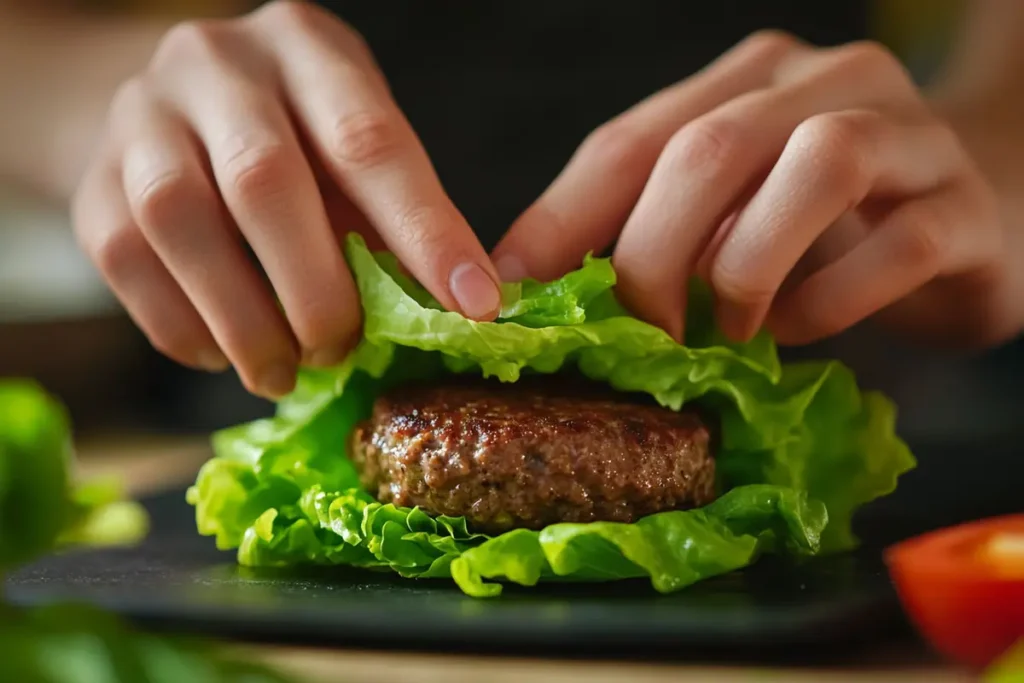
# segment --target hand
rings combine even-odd
[[[73,216],[78,238],[132,316],[158,349],[185,364],[217,371],[233,363],[249,391],[276,398],[292,390],[299,361],[321,366],[338,362],[357,339],[360,309],[353,280],[346,268],[339,237],[357,229],[375,246],[390,248],[443,305],[475,319],[493,319],[501,305],[496,272],[470,228],[444,192],[423,147],[391,97],[385,80],[359,35],[327,13],[301,3],[276,2],[237,20],[180,24],[165,37],[146,72],[125,83],[112,104],[107,132],[74,198]],[[266,273],[268,284],[245,252],[246,240]]]
[[[726,335],[747,340],[766,322],[781,343],[804,344],[834,334],[876,313],[898,330],[937,342],[989,345],[1019,331],[1021,320],[1008,289],[1002,224],[993,193],[949,127],[933,114],[896,58],[869,42],[817,50],[784,35],[768,32],[752,36],[697,75],[652,96],[592,133],[548,190],[518,220],[492,255],[502,276],[552,278],[577,265],[587,251],[601,252],[618,239],[613,258],[620,276],[619,295],[633,311],[682,340],[687,281],[694,275],[706,280],[716,295],[716,315]]]

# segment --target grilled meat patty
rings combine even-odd
[[[419,506],[430,513],[467,517],[472,529],[493,534],[513,528],[537,529],[555,522],[631,521],[656,512],[700,506],[714,500],[714,467],[708,430],[696,413],[617,401],[609,397],[560,388],[539,390],[527,382],[520,385],[479,384],[399,388],[377,400],[371,417],[354,430],[351,452],[365,487],[381,501],[403,506]]]

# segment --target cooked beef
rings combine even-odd
[[[473,529],[493,534],[513,528],[537,529],[555,522],[631,521],[656,512],[700,506],[714,499],[714,467],[708,430],[696,413],[633,403],[563,388],[538,390],[527,382],[524,386],[482,383],[467,385],[399,388],[377,400],[371,418],[355,428],[351,451],[365,487],[382,501],[402,506],[419,506],[431,513],[467,517]]]

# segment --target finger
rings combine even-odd
[[[838,80],[851,87],[858,83],[868,87],[857,87],[862,106],[871,106],[882,109],[906,110],[910,104],[916,102],[918,112],[924,111],[926,106],[908,70],[893,53],[881,44],[871,41],[855,41],[841,45],[805,52],[802,59],[791,59],[781,62],[775,73],[777,85],[782,86],[811,82]]]
[[[765,182],[741,212],[710,263],[709,279],[717,301],[717,319],[726,335],[742,341],[756,334],[786,276],[825,230],[870,194],[874,197],[899,197],[927,191],[941,184],[963,169],[965,158],[951,131],[933,122],[917,125],[901,125],[874,111],[850,110],[811,117],[797,128]]]
[[[214,177],[226,206],[263,267],[277,295],[307,361],[321,366],[339,362],[354,342],[359,328],[359,309],[353,281],[329,223],[311,167],[306,160],[286,110],[273,89],[274,76],[264,56],[244,45],[233,44],[233,35],[216,26],[196,29],[200,34],[186,39],[211,43],[204,60],[196,60],[188,79],[167,78],[172,100],[197,133],[206,148]]]
[[[741,208],[742,199],[756,190],[756,184],[769,173],[797,125],[816,114],[859,107],[864,103],[905,101],[910,109],[916,108],[914,90],[902,88],[900,79],[878,79],[883,85],[864,79],[851,82],[842,78],[844,62],[830,54],[805,59],[815,61],[821,68],[805,68],[795,82],[746,93],[682,127],[669,141],[625,226],[616,249],[615,258],[620,277],[619,290],[625,302],[636,314],[682,338],[687,282],[705,250],[725,237],[720,229],[728,216]]]
[[[846,254],[863,241],[870,232],[870,226],[861,214],[865,207],[861,206],[855,211],[848,212],[827,228],[823,234],[808,248],[788,274],[779,289],[779,294],[791,291],[802,282],[816,272],[833,263]],[[884,204],[891,206],[891,202],[882,200]],[[717,255],[717,248],[715,252],[708,256]],[[880,203],[878,209],[883,208]]]
[[[494,252],[494,259],[505,279],[516,280],[526,275],[548,280],[578,266],[587,251],[601,252],[612,243],[638,199],[663,147],[681,126],[740,94],[767,86],[783,60],[807,49],[794,39],[773,31],[753,35],[693,78],[660,92],[595,131],[579,148],[563,171],[533,205],[515,222]]]
[[[196,308],[250,391],[269,398],[279,398],[293,389],[297,358],[295,343],[264,282],[249,261],[201,161],[199,148],[182,120],[152,104],[150,98],[144,93],[122,95],[119,114],[114,121],[127,141],[122,164],[124,188],[133,217],[150,244]]]
[[[873,230],[864,241],[839,260],[816,273],[776,301],[769,316],[768,324],[780,344],[806,344],[835,334],[865,319],[914,291],[937,276],[972,263],[978,248],[969,237],[957,237],[977,233],[975,224],[980,213],[973,209],[979,202],[959,188],[955,190],[941,190],[918,197],[899,206]],[[948,301],[942,304],[946,308],[953,303]]]
[[[360,234],[366,242],[368,247],[373,251],[386,250],[386,245],[373,227],[362,213],[336,184],[331,174],[319,158],[319,154],[309,143],[307,138],[299,137],[303,155],[311,166],[322,200],[329,224],[338,244],[343,245],[347,235],[353,232]]]
[[[200,316],[148,243],[133,219],[123,191],[120,169],[111,163],[94,166],[83,178],[72,204],[72,216],[77,238],[84,252],[90,257],[129,315],[157,350],[182,364],[215,372],[226,370],[229,363]]]
[[[493,320],[501,305],[494,267],[465,220],[444,191],[422,145],[389,94],[379,73],[366,65],[371,61],[355,36],[332,22],[326,29],[321,17],[310,16],[306,10],[282,10],[275,22],[266,24],[278,51],[285,89],[303,128],[341,188],[378,231],[386,244],[421,283],[446,307],[478,320]]]

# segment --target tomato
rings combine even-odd
[[[1011,647],[1018,639],[1024,637],[1024,514],[985,519],[929,533],[900,543],[888,549],[885,554],[886,563],[904,608],[921,633],[938,651],[959,662],[982,668]]]

